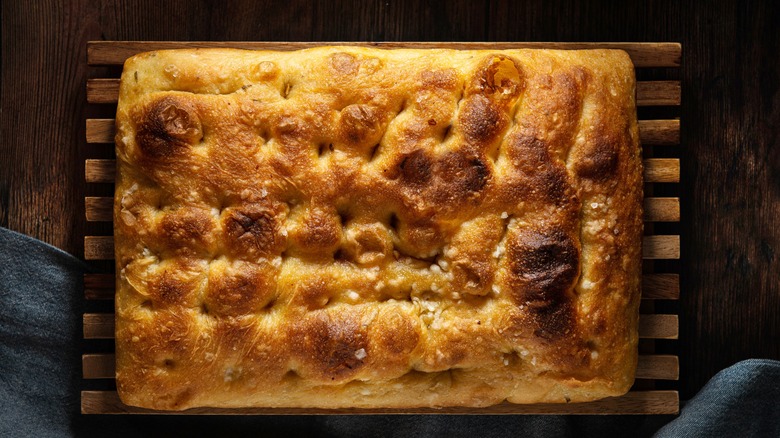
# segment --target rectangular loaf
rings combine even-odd
[[[623,51],[373,49],[352,47],[324,47],[291,52],[196,49],[150,52],[131,57],[124,65],[116,121],[117,180],[114,213],[117,280],[116,315],[116,385],[124,404],[155,409],[180,410],[192,407],[358,407],[485,406],[498,403],[581,402],[625,393],[632,385],[636,364],[642,221],[642,173],[634,97],[635,83],[632,62]]]

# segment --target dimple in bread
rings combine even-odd
[[[606,50],[387,50],[353,47],[324,47],[291,52],[196,49],[143,53],[125,62],[116,121],[117,177],[114,213],[117,278],[116,315],[116,384],[123,403],[154,409],[180,410],[192,407],[371,407],[486,406],[498,403],[577,402],[624,394],[631,386],[636,366],[642,222],[642,170],[635,109],[633,67],[625,52]]]

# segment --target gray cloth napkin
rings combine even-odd
[[[84,350],[80,319],[84,309],[82,277],[89,267],[69,254],[33,239],[0,227],[0,437],[123,436],[315,436],[361,437],[374,436],[400,437],[423,436],[466,437],[521,436],[525,437],[624,436],[737,436],[780,436],[780,361],[750,360],[738,363],[715,376],[697,396],[685,405],[680,416],[463,416],[443,415],[307,416],[86,416],[79,413],[79,393],[84,386],[81,379],[80,354]]]

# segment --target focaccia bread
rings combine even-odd
[[[123,69],[116,123],[117,178],[114,215],[117,280],[116,311],[116,378],[120,398],[128,405],[175,411],[192,407],[389,407],[484,406],[498,403],[577,402],[624,394],[632,385],[636,364],[642,228],[642,172],[634,96],[633,64],[623,51],[485,50],[387,50],[353,47],[323,47],[291,52],[193,49],[144,53],[128,59]]]

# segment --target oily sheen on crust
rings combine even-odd
[[[117,389],[124,403],[154,409],[180,410],[192,407],[358,407],[485,406],[497,403],[579,402],[623,394],[632,386],[636,364],[642,221],[642,170],[635,110],[633,65],[622,51],[487,50],[475,51],[323,47],[292,52],[198,49],[151,52],[131,57],[124,66],[116,121],[117,177],[114,214],[117,275],[116,320]]]

